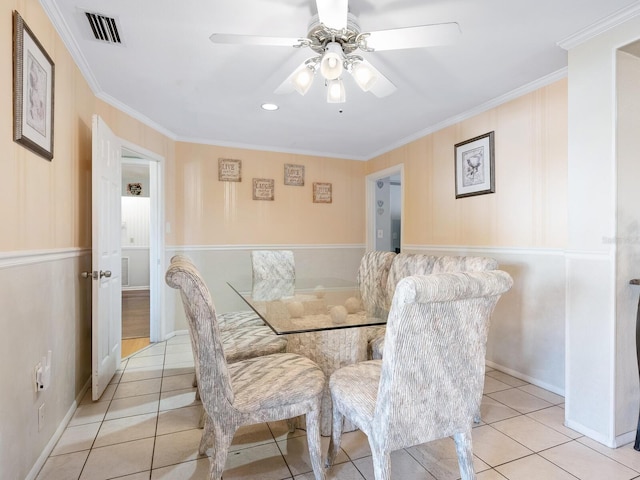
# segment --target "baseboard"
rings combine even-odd
[[[123,286],[121,290],[124,292],[147,292],[151,289],[150,288],[149,286]]]
[[[77,409],[78,406],[91,386],[91,378],[89,378],[70,407],[68,411],[42,452],[25,478],[25,480],[35,480],[35,479],[47,460],[66,428]]]
[[[564,390],[552,385],[548,384],[537,379],[521,373],[491,361],[487,360],[486,365],[491,367],[502,372],[551,392],[564,397],[565,395]]]

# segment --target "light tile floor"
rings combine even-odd
[[[188,336],[182,335],[152,346],[126,359],[99,402],[91,402],[89,392],[81,403],[37,479],[96,480],[117,478],[124,480],[195,480],[208,478],[208,458],[197,454],[201,431],[197,427],[201,405],[195,399],[195,390],[192,386],[193,360]],[[487,369],[482,409],[482,422],[473,429],[475,467],[479,480],[576,480],[617,480],[640,479],[640,454],[629,445],[615,450],[609,449],[563,426],[564,410],[562,397],[495,370]],[[240,428],[229,453],[224,475],[225,480],[253,479],[260,480],[313,480],[304,430],[289,435],[286,422],[282,421]],[[444,439],[392,453],[392,479],[397,480],[456,480],[459,474],[453,439]],[[344,434],[338,461],[328,473],[329,480],[373,480],[373,468],[366,436],[358,431]],[[325,451],[328,446],[328,438],[322,438]]]

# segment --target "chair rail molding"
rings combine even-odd
[[[0,269],[16,267],[42,263],[78,257],[91,254],[91,248],[70,248],[66,249],[35,250],[27,251],[0,252]]]
[[[313,249],[361,249],[365,248],[365,243],[360,244],[263,244],[248,244],[226,245],[173,245],[165,247],[167,252],[190,251],[215,251],[238,250],[265,250],[288,249],[298,250]]]

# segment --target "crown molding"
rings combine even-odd
[[[55,2],[52,0],[40,0],[41,5],[75,62],[94,94],[101,91],[99,84],[92,72],[86,59],[74,38],[68,25]]]
[[[634,2],[634,3],[581,30],[558,42],[557,45],[566,50],[570,50],[591,39],[619,25],[640,14],[640,2]]]

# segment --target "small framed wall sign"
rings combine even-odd
[[[332,203],[332,183],[313,182],[313,203]]]
[[[253,181],[253,200],[261,200],[274,201],[274,179],[254,178]]]
[[[218,163],[218,171],[219,181],[236,182],[241,182],[241,160],[233,159],[229,159],[219,158]]]
[[[286,164],[284,166],[284,184],[294,186],[304,186],[305,167],[304,165]]]
[[[457,144],[455,146],[455,184],[456,198],[458,198],[491,193],[495,193],[494,159],[494,131],[488,133]]]
[[[54,63],[38,40],[17,11],[13,11],[13,22],[14,47],[13,56],[13,77],[14,83],[13,92],[14,114],[14,141],[48,160],[52,160],[53,156],[54,92]]]
[[[131,196],[141,196],[142,194],[142,183],[137,182],[135,183],[128,183],[127,186],[127,194]]]

